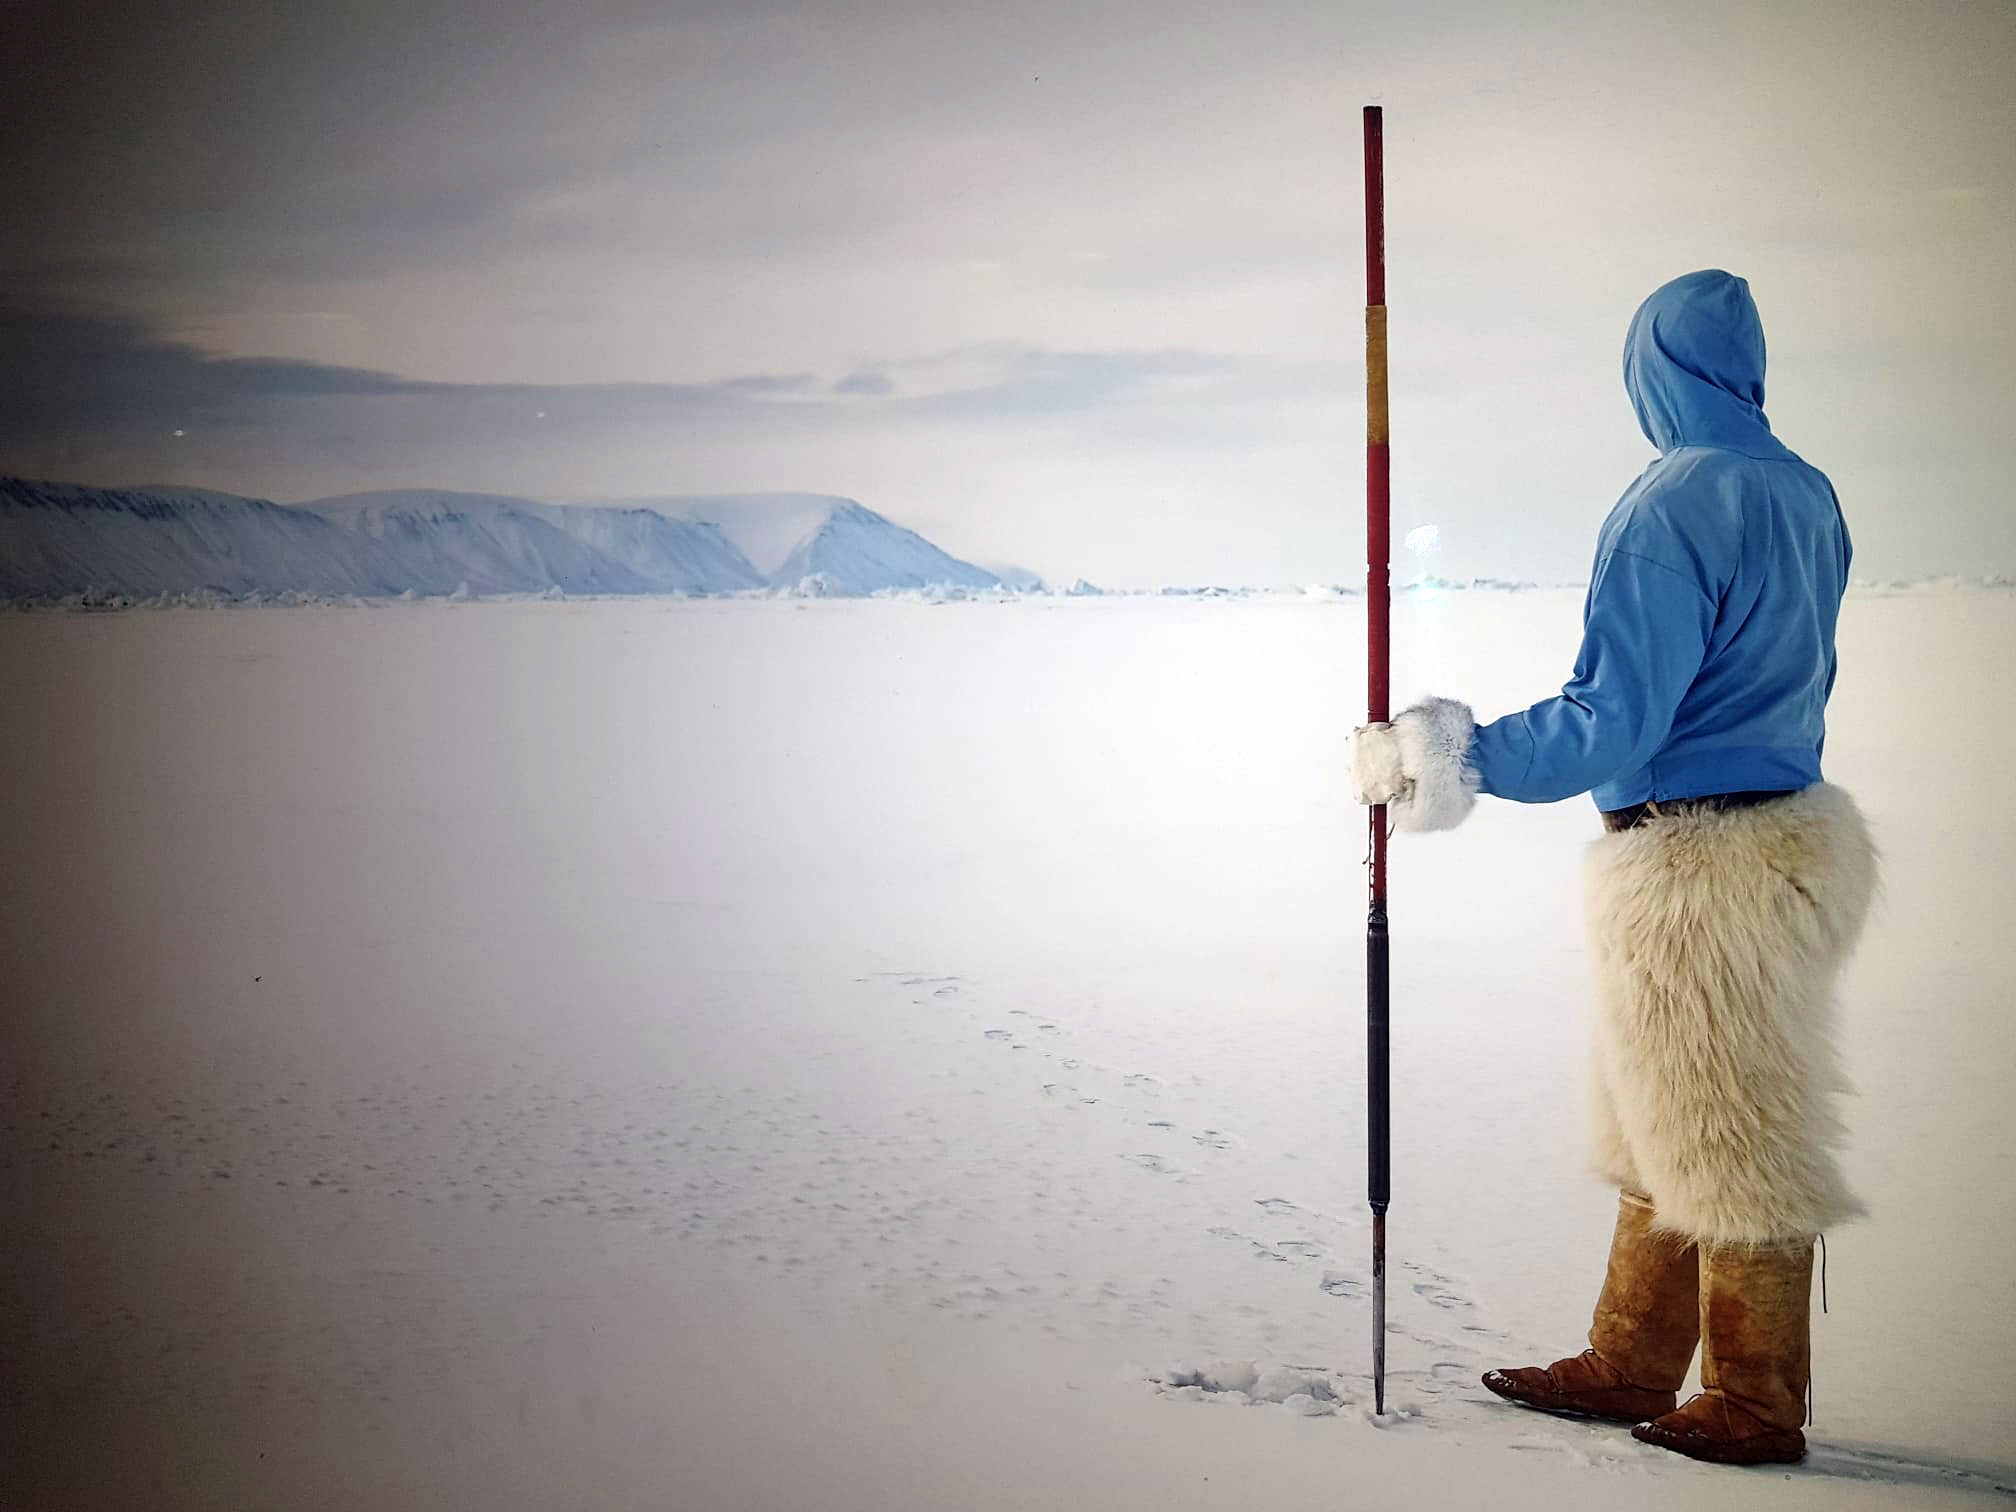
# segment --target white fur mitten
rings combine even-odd
[[[1374,723],[1354,730],[1350,758],[1350,774],[1356,800],[1367,805],[1385,803],[1397,828],[1416,832],[1455,828],[1473,807],[1480,777],[1467,758],[1476,726],[1469,707],[1452,699],[1430,698],[1401,712],[1389,723]]]
[[[1404,793],[1407,785],[1401,754],[1399,737],[1390,723],[1378,722],[1356,728],[1353,734],[1349,755],[1351,780],[1356,800],[1363,805],[1389,804]]]

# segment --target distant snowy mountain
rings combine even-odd
[[[265,501],[207,490],[178,488],[108,489],[0,477],[0,598],[62,597],[86,593],[132,596],[212,592],[229,595],[287,591],[333,595],[390,596],[423,589],[402,559],[377,541],[351,534],[324,518]]]
[[[776,587],[794,593],[853,596],[911,590],[982,590],[1002,587],[1002,576],[946,554],[927,540],[852,500],[824,495],[683,496],[561,506],[527,498],[433,490],[379,491],[283,505],[179,484],[117,489],[0,479],[0,598],[58,598],[90,593],[140,598],[193,593],[365,596],[527,593],[610,594],[720,594]],[[1018,586],[1041,587],[1031,574],[1017,574]]]
[[[588,502],[583,508],[646,509],[665,516],[715,526],[749,562],[766,583],[800,543],[816,532],[838,506],[854,502],[838,496],[808,493],[759,493],[720,495],[661,495]]]
[[[670,516],[642,507],[571,505],[539,505],[539,517],[650,582],[654,592],[716,593],[764,587],[765,579],[715,524]]]
[[[995,588],[1002,586],[995,574],[952,557],[916,534],[851,501],[836,507],[819,529],[799,544],[771,576],[773,584],[784,587],[816,575],[829,585],[829,590],[862,595],[880,590],[933,587]]]
[[[428,490],[374,492],[309,501],[299,506],[391,544],[449,591],[464,582],[476,593],[558,590],[581,594],[716,593],[762,586],[762,578],[717,529],[639,508],[557,506],[525,498]]]
[[[950,587],[986,589],[1004,586],[997,574],[947,554],[921,536],[848,498],[815,494],[758,494],[746,495],[660,496],[614,502],[714,524],[775,587],[835,596],[861,596],[893,590]]]
[[[535,592],[557,587],[563,592],[632,594],[652,591],[643,576],[594,550],[544,518],[545,506],[536,501],[512,497],[421,490],[375,492],[308,501],[295,506],[390,547],[428,582],[427,592],[454,592],[463,585],[476,594]]]

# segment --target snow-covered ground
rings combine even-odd
[[[2016,635],[2016,594],[1928,592],[1850,597],[1828,761],[1871,813],[1886,853],[1888,896],[1846,989],[1856,1179],[1875,1216],[1832,1237],[1810,1463],[1794,1472],[1715,1470],[1488,1398],[1478,1371],[1577,1349],[1603,1263],[1611,1198],[1581,1172],[1580,852],[1596,826],[1585,800],[1536,810],[1487,802],[1462,831],[1395,842],[1395,1128],[1390,1416],[1371,1418],[1362,1139],[1362,821],[1336,780],[1343,738],[1362,706],[1361,603],[1328,598],[524,603],[0,617],[0,783],[8,808],[0,919],[5,996],[0,1505],[52,1508],[591,1508],[1454,1507],[2007,1507],[2016,1465],[2006,1364],[2016,1353],[2016,1014],[2016,814],[2002,778],[2013,726],[1986,673]],[[1410,598],[1396,612],[1400,691],[1444,690],[1500,713],[1558,686],[1572,657],[1579,591]],[[1286,1406],[1149,1378],[1240,1383],[1250,1365]]]

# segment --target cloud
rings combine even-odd
[[[100,427],[157,426],[198,417],[215,422],[246,422],[266,400],[414,393],[427,388],[394,375],[362,369],[276,359],[219,357],[151,335],[142,323],[129,317],[16,307],[0,307],[0,441],[18,444],[49,434],[68,434]]]
[[[1266,366],[1250,359],[1178,350],[1141,353],[1056,351],[1017,345],[972,347],[891,362],[826,385],[813,373],[728,375],[689,383],[473,384],[415,380],[375,370],[276,358],[222,356],[157,335],[130,317],[16,307],[0,309],[0,441],[19,451],[39,440],[101,429],[124,432],[170,431],[195,425],[246,430],[289,430],[289,415],[325,401],[370,399],[437,414],[505,409],[545,415],[558,422],[611,421],[666,412],[730,414],[828,412],[836,422],[856,423],[865,404],[894,418],[926,416],[976,419],[1083,413],[1202,381],[1228,380]]]
[[[754,395],[781,395],[810,393],[817,388],[817,379],[810,372],[786,375],[757,374],[715,380],[712,386],[730,392]]]
[[[883,399],[889,412],[944,418],[996,418],[1090,414],[1152,398],[1163,403],[1206,390],[1222,399],[1259,380],[1293,385],[1292,368],[1268,359],[1174,348],[1148,351],[1065,351],[1018,343],[984,343],[890,361],[846,377],[833,386],[833,393]]]
[[[754,487],[798,486],[845,491],[851,475],[821,458],[852,456],[879,476],[891,456],[918,458],[966,445],[990,456],[1022,450],[1037,435],[1051,459],[1163,448],[1183,456],[1236,455],[1280,425],[1280,396],[1341,393],[1344,373],[1299,371],[1255,358],[1188,350],[1068,352],[1018,344],[991,344],[891,359],[831,380],[810,372],[729,374],[680,383],[491,384],[420,380],[372,369],[263,357],[224,356],[158,333],[128,316],[16,305],[0,308],[0,472],[87,482],[180,481],[287,499],[394,485],[544,490],[558,494],[708,489],[725,474]]]
[[[611,414],[642,409],[719,410],[818,393],[818,380],[810,373],[734,375],[688,384],[464,384],[417,380],[375,370],[279,358],[223,356],[149,332],[144,323],[127,316],[0,306],[0,441],[19,446],[43,437],[99,428],[141,430],[198,424],[253,429],[276,424],[289,409],[340,399],[398,399],[420,408],[489,403],[579,415],[598,406]]]

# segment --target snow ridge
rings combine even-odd
[[[373,492],[311,501],[301,506],[357,532],[392,544],[427,580],[423,592],[456,592],[463,584],[473,594],[537,592],[552,589],[571,594],[713,593],[757,586],[753,570],[715,533],[640,511],[596,510],[576,521],[573,511],[518,497],[422,490]]]
[[[867,596],[901,591],[1026,589],[1041,582],[1031,574],[1020,574],[1029,581],[1010,584],[1003,575],[947,554],[927,539],[848,497],[807,493],[663,496],[613,501],[611,507],[641,508],[714,526],[739,549],[775,590],[803,596]]]
[[[111,490],[0,477],[0,598],[64,597],[70,595],[244,594],[277,591],[335,595],[390,596],[418,588],[409,565],[382,542],[346,531],[326,518],[264,501],[204,490],[155,489]]]
[[[650,592],[704,594],[764,587],[766,580],[714,524],[664,516],[648,508],[536,505],[528,511],[591,549],[620,562],[651,584]]]
[[[937,586],[977,589],[1002,587],[1001,580],[989,571],[951,557],[920,536],[849,500],[833,510],[820,527],[791,553],[773,575],[773,582],[786,585],[817,575],[827,585],[824,591],[852,597],[885,589],[920,589]]]

